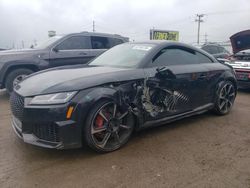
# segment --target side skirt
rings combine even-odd
[[[164,118],[152,121],[148,121],[143,124],[140,127],[139,125],[139,130],[144,129],[151,127],[159,126],[164,124],[173,122],[177,120],[178,120],[195,115],[201,114],[207,111],[212,109],[214,106],[214,104],[213,103],[209,103],[207,104],[202,106],[195,109],[191,111],[175,115],[171,116],[165,117]]]

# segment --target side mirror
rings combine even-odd
[[[51,50],[57,53],[58,51],[59,53],[59,49],[58,49],[55,47]]]
[[[160,79],[176,79],[176,75],[169,69],[165,68],[167,67],[161,67],[163,68],[158,68],[156,69],[157,73],[156,72],[156,77]]]

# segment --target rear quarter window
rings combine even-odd
[[[196,52],[197,59],[198,63],[213,63],[213,61],[208,57],[199,52]]]

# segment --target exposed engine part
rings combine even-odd
[[[169,95],[165,97],[164,103],[165,107],[165,110],[170,111],[174,111],[176,110],[176,106],[178,101],[188,101],[188,99],[184,94],[177,92],[179,91],[174,91],[170,93],[169,93],[168,89],[167,91]]]
[[[151,97],[154,97],[155,99],[156,95],[152,92],[154,92],[153,90],[151,91],[149,87],[145,87],[143,90],[142,101],[143,106],[146,111],[149,112],[152,117],[155,117],[159,112],[163,112],[164,108],[163,107],[154,105],[151,101]],[[155,102],[157,103],[156,100]]]
[[[176,110],[176,106],[179,101],[188,101],[188,98],[183,94],[177,91],[173,91],[166,89],[162,89],[157,85],[159,84],[154,84],[155,87],[149,87],[152,86],[152,80],[150,81],[151,85],[147,83],[148,79],[145,79],[144,84],[143,93],[141,97],[143,107],[145,111],[146,111],[153,117],[157,116],[160,113],[166,111],[173,112]]]
[[[172,90],[172,86],[165,79],[163,84],[162,79],[154,78],[148,78],[143,81],[145,82],[139,82],[121,83],[116,86],[111,83],[108,87],[114,88],[114,87],[118,90],[119,101],[124,110],[128,110],[137,116],[140,116],[145,110],[152,117],[156,117],[158,114],[166,111],[171,112],[175,112],[178,102],[187,102],[189,98],[182,93],[178,91]]]

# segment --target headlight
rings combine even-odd
[[[62,104],[68,102],[71,98],[72,100],[73,96],[78,92],[76,91],[72,91],[74,92],[68,92],[58,93],[43,95],[35,96],[30,102],[30,104],[38,104],[42,105],[51,104]]]

